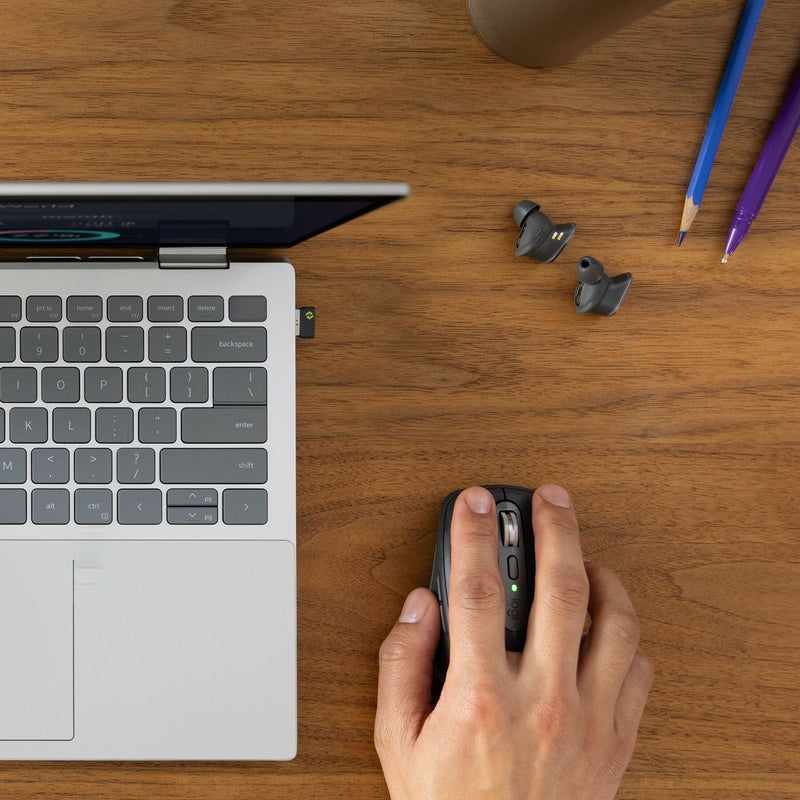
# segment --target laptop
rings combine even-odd
[[[295,283],[293,265],[267,251],[288,247],[408,194],[406,184],[0,183],[0,538],[0,759],[292,759],[296,751]]]

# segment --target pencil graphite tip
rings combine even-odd
[[[679,232],[678,243],[678,247],[680,247],[685,238],[687,231],[681,231]]]

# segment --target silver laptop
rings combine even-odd
[[[247,260],[236,251],[289,246],[405,195],[405,184],[0,184],[0,393],[0,758],[10,759],[291,759],[296,753],[295,287],[293,266],[274,255]]]

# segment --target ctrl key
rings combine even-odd
[[[113,511],[112,509],[113,503],[111,490],[105,489],[78,489],[75,493],[74,500],[75,506],[74,511],[76,524],[85,525],[106,525],[111,523]]]
[[[25,489],[0,489],[0,525],[5,524],[24,524],[27,520],[27,497]]]

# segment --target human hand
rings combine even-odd
[[[436,597],[426,589],[415,589],[406,600],[400,618],[381,647],[375,742],[392,800],[479,800],[608,800],[614,797],[631,757],[653,673],[651,664],[638,648],[639,626],[632,604],[618,578],[606,568],[583,561],[576,518],[566,490],[550,484],[535,491],[532,508],[536,562],[536,584],[524,653],[506,652],[504,638],[505,597],[497,560],[498,534],[494,501],[487,491],[477,486],[463,491],[455,505],[451,527],[450,663],[440,698],[434,709],[431,704],[432,663],[441,629]],[[583,637],[587,609],[592,621],[589,633]]]

